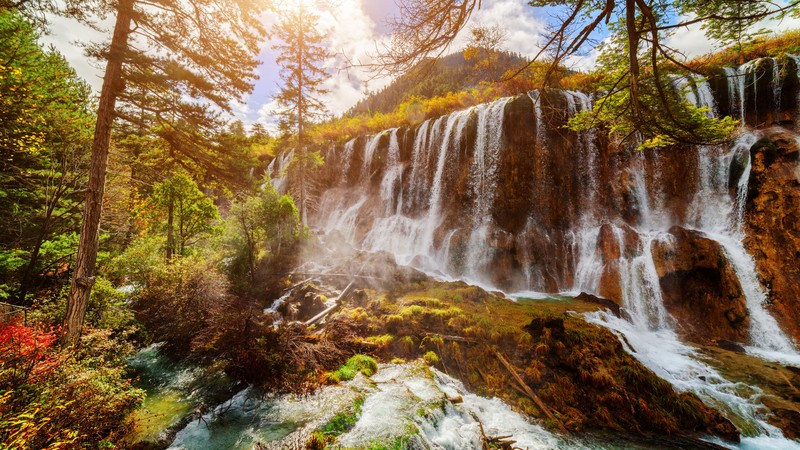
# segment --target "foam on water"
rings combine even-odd
[[[598,293],[606,263],[598,249],[601,227],[610,226],[621,256],[615,261],[622,302],[632,321],[592,319],[624,335],[638,347],[633,355],[681,389],[695,392],[751,426],[762,437],[750,436],[743,442],[781,442],[782,436],[760,418],[758,396],[752,389],[728,382],[699,359],[691,347],[679,341],[664,304],[652,246],[671,246],[674,239],[669,230],[675,225],[695,231],[719,244],[741,284],[749,313],[752,339],[746,350],[751,354],[794,365],[800,358],[794,345],[764,306],[769,297],[758,279],[754,258],[747,253],[744,243],[744,214],[750,171],[749,150],[761,134],[748,128],[745,118],[756,109],[747,99],[759,99],[756,83],[758,60],[733,68],[726,68],[729,111],[741,119],[740,133],[730,146],[700,146],[685,150],[686,166],[690,200],[684,213],[670,209],[671,199],[667,193],[668,173],[661,168],[661,156],[632,151],[627,171],[632,217],[607,217],[597,206],[600,191],[596,129],[572,134],[573,154],[580,181],[576,206],[579,218],[564,229],[570,253],[562,266],[569,284],[558,288],[565,291]],[[352,195],[326,210],[327,230],[339,230],[367,251],[390,251],[401,264],[413,265],[442,279],[462,279],[494,291],[487,274],[494,255],[497,226],[492,219],[496,201],[499,166],[504,151],[503,120],[508,98],[423,122],[416,132],[409,168],[402,168],[393,130],[380,195],[385,216],[372,218],[363,240],[356,242],[355,225],[367,196]],[[457,163],[470,163],[467,184],[469,210],[459,222],[445,225],[443,214],[449,191],[447,164],[455,159]],[[673,83],[694,106],[708,108],[707,114],[714,117],[720,110],[707,79],[696,75],[673,79]],[[538,249],[522,249],[516,256],[529,292],[515,293],[520,298],[547,298],[541,292],[545,270],[535,266]],[[539,90],[527,93],[533,104],[538,158],[547,156],[548,131]],[[591,97],[577,91],[562,91],[568,117],[592,108]],[[471,158],[458,160],[456,153],[470,117],[477,119]],[[539,233],[538,218],[526,211],[524,230],[515,240]],[[781,82],[772,85],[772,99],[781,99]],[[472,425],[454,416],[444,419],[468,428]],[[699,375],[713,381],[699,384]],[[635,234],[634,245],[628,235]],[[774,60],[773,71],[780,65]]]

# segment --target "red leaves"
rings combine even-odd
[[[34,382],[47,376],[55,370],[65,358],[54,351],[53,346],[57,341],[57,330],[53,329],[47,330],[26,326],[17,321],[0,324],[0,386],[14,387],[24,383]]]

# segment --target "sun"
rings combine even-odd
[[[293,10],[297,9],[301,7],[305,9],[317,7],[319,2],[315,0],[273,0],[276,7],[281,10]]]

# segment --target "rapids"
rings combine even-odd
[[[800,448],[766,421],[757,388],[730,382],[702,360],[693,346],[680,340],[674,319],[665,306],[653,249],[674,247],[673,226],[696,232],[721,248],[740,285],[749,318],[747,353],[800,368],[797,346],[765,307],[770,295],[759,280],[755,260],[745,249],[745,208],[751,165],[749,149],[762,135],[761,118],[786,126],[780,118],[789,103],[796,118],[800,100],[787,97],[779,69],[787,63],[790,76],[796,77],[798,58],[754,60],[736,68],[724,68],[723,87],[715,87],[700,76],[676,79],[673,84],[694,105],[706,108],[709,115],[729,114],[742,121],[736,138],[728,145],[686,147],[675,155],[624,148],[614,153],[599,131],[570,132],[560,125],[580,111],[592,108],[592,97],[579,91],[533,92],[523,97],[502,99],[425,121],[412,130],[390,129],[370,138],[358,138],[328,152],[332,174],[324,176],[325,187],[313,225],[324,233],[339,233],[355,246],[365,250],[390,252],[400,264],[410,265],[442,279],[460,279],[514,296],[534,297],[542,293],[575,294],[585,292],[602,295],[618,285],[619,301],[627,313],[628,320],[592,313],[587,319],[625,336],[633,355],[680,390],[692,391],[724,412],[743,432],[742,448]],[[610,273],[608,256],[600,251],[603,226],[611,231],[615,270]],[[768,93],[759,77],[767,69],[771,75]]]

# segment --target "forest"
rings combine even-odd
[[[800,90],[800,1],[612,0],[0,0],[0,246],[0,449],[423,449],[800,448]],[[104,36],[94,42],[64,24]],[[82,47],[78,59],[60,37]]]

